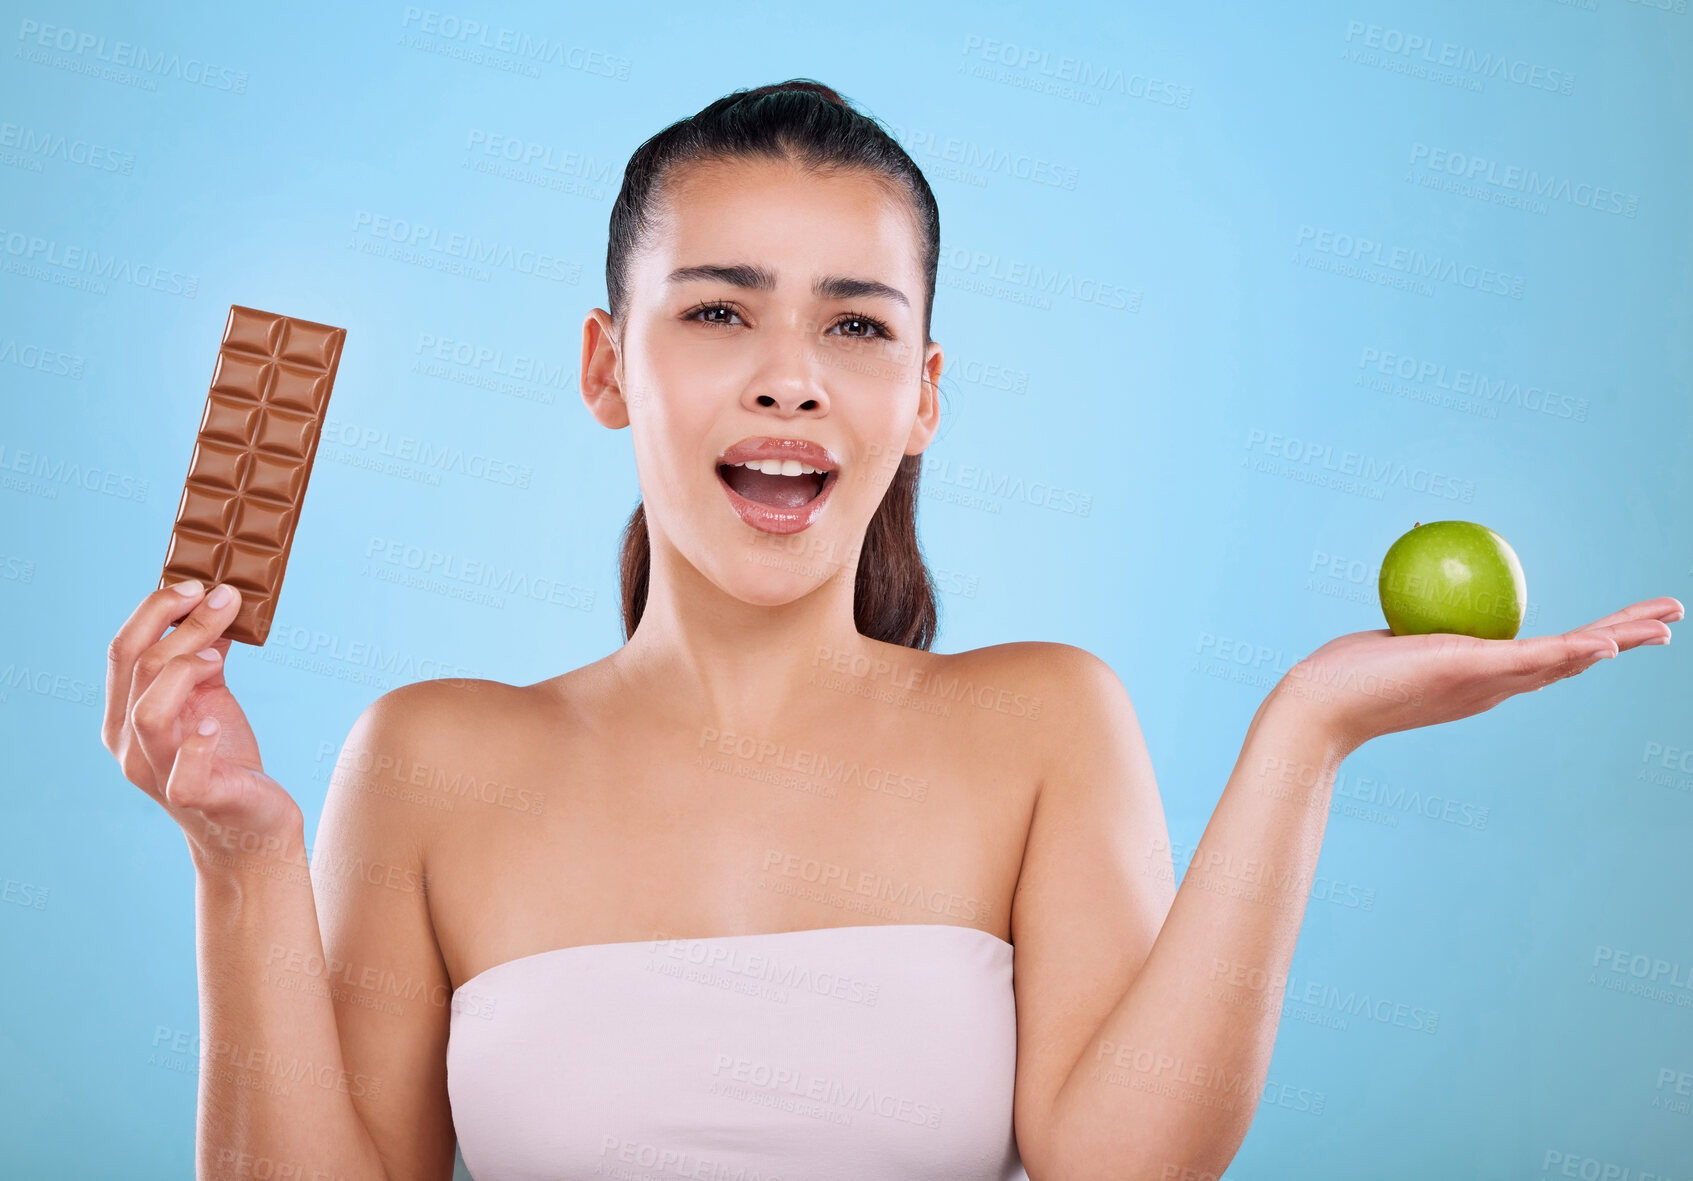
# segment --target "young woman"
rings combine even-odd
[[[626,644],[600,661],[536,684],[430,681],[387,692],[358,718],[334,774],[308,869],[301,810],[271,777],[223,674],[238,593],[181,585],[148,595],[111,643],[104,739],[125,771],[182,826],[195,865],[202,1024],[198,1162],[203,1176],[446,1179],[457,1140],[476,1181],[597,1176],[791,1178],[1192,1178],[1219,1175],[1242,1143],[1261,1094],[1338,763],[1372,736],[1469,716],[1641,644],[1666,643],[1681,604],[1654,598],[1563,635],[1508,641],[1366,632],[1338,638],[1299,663],[1265,700],[1178,892],[1158,792],[1129,696],[1109,667],[1081,648],[1037,641],[934,654],[935,602],[914,531],[920,455],[936,435],[942,348],[930,338],[939,217],[924,176],[879,125],[818,83],[799,80],[728,95],[636,151],[611,216],[607,302],[584,319],[580,388],[589,411],[607,428],[630,427],[642,495],[621,553]]]

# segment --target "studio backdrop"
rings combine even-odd
[[[1693,221],[1693,17],[1685,0],[1502,0],[1498,3],[1122,4],[126,5],[6,4],[0,84],[0,710],[11,770],[0,820],[2,1174],[21,1177],[191,1176],[199,1048],[193,874],[181,831],[116,768],[99,737],[107,641],[157,580],[230,305],[346,327],[344,352],[276,617],[264,647],[234,646],[228,677],[312,839],[337,753],[362,709],[391,687],[442,676],[530,683],[598,659],[619,645],[618,535],[639,496],[628,435],[596,425],[577,393],[583,315],[604,305],[608,216],[628,157],[647,136],[729,91],[800,76],[824,82],[884,122],[934,186],[943,227],[933,331],[945,350],[942,429],[922,461],[919,534],[940,590],[940,652],[1026,639],[1073,643],[1105,658],[1134,697],[1165,802],[1178,875],[1218,799],[1257,704],[1292,664],[1334,635],[1383,626],[1376,581],[1385,549],[1418,521],[1474,520],[1508,539],[1527,574],[1526,635],[1569,630],[1642,598],[1693,593]],[[1693,926],[1687,899],[1693,799],[1693,691],[1676,644],[1641,652],[1462,722],[1375,739],[1342,764],[1266,1087],[1230,1178],[1680,1178],[1693,1173]]]

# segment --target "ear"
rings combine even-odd
[[[932,342],[926,349],[921,374],[920,399],[917,416],[904,451],[908,455],[920,454],[931,443],[938,429],[940,418],[938,383],[944,368],[944,358],[941,346]]]
[[[582,399],[597,422],[610,429],[619,429],[630,424],[627,404],[618,376],[620,369],[620,352],[609,313],[599,308],[593,308],[583,322],[582,355],[579,388]]]

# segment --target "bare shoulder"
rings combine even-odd
[[[360,810],[392,831],[405,833],[419,856],[444,819],[461,823],[476,810],[464,808],[471,795],[483,800],[509,778],[506,757],[523,749],[537,719],[544,714],[555,724],[565,713],[556,709],[560,694],[556,680],[523,687],[486,679],[444,678],[410,683],[385,692],[366,707],[354,723],[338,758],[325,811],[358,797]]]
[[[353,757],[359,763],[354,769],[367,773],[375,769],[390,770],[401,760],[419,761],[431,756],[451,757],[461,752],[473,735],[486,733],[485,727],[509,715],[533,695],[530,688],[484,679],[446,678],[409,683],[386,692],[370,703],[354,723],[342,759]]]
[[[1132,716],[1132,703],[1120,678],[1106,661],[1084,648],[1062,642],[1040,641],[1014,641],[968,650],[945,657],[954,667],[1024,699],[1032,717],[1047,717],[1059,723],[1102,708],[1128,711]]]
[[[593,665],[524,686],[482,678],[441,678],[410,683],[388,691],[368,705],[355,727],[377,731],[397,741],[448,751],[468,740],[486,742],[492,725],[497,735],[506,728],[530,724],[544,711],[552,722],[568,718],[567,700],[577,691],[577,682],[591,673]]]
[[[533,686],[516,686],[498,681],[475,678],[440,678],[409,683],[387,691],[371,702],[361,715],[360,722],[413,733],[425,738],[439,726],[459,722],[473,722],[490,713],[498,712],[501,705],[520,700],[532,691]]]
[[[1020,641],[982,647],[945,657],[958,680],[971,682],[975,710],[989,723],[1002,720],[993,714],[1030,719],[1030,725],[997,725],[995,733],[1017,743],[1036,782],[1037,799],[1059,789],[1053,785],[1078,782],[1109,762],[1135,769],[1137,781],[1151,783],[1145,740],[1130,694],[1115,670],[1101,657],[1081,647],[1060,642]]]
[[[368,1096],[354,1099],[391,1176],[445,1176],[451,1171],[454,1139],[445,1067],[454,984],[432,914],[428,852],[453,819],[461,826],[472,811],[457,803],[468,753],[476,750],[476,736],[521,700],[524,690],[490,681],[417,682],[388,691],[369,704],[355,720],[334,767],[311,858],[323,962],[358,966],[332,994],[343,1060],[352,1077],[372,1080]],[[407,981],[404,1004],[386,993],[368,992],[367,980]],[[316,948],[284,949],[283,965],[314,962]],[[322,979],[310,978],[302,986],[322,987]]]
[[[1086,649],[1062,642],[1048,641],[1013,641],[967,650],[950,655],[951,659],[976,662],[988,667],[1025,670],[1031,673],[1043,672],[1056,677],[1073,676],[1079,671],[1097,668],[1109,671],[1109,667],[1104,660]]]
[[[352,724],[334,765],[320,825],[320,841],[373,837],[382,832],[392,852],[403,851],[419,861],[429,810],[422,796],[409,788],[410,768],[439,761],[483,709],[490,692],[500,691],[493,683],[433,680],[410,683],[388,691],[368,703]]]

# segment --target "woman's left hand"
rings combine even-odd
[[[1683,604],[1672,597],[1643,601],[1568,633],[1511,640],[1488,640],[1448,633],[1396,636],[1386,629],[1346,634],[1327,643],[1294,666],[1275,689],[1313,712],[1344,755],[1378,735],[1456,720],[1488,710],[1508,698],[1582,672],[1598,661],[1644,644],[1668,644],[1670,623],[1684,618]]]

